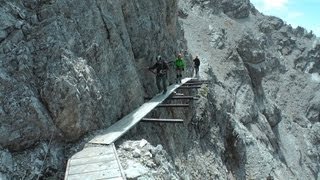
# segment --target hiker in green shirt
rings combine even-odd
[[[177,76],[176,74],[176,83],[181,83],[182,75],[182,71],[184,71],[185,65],[183,58],[182,60],[182,55],[180,54],[178,54],[178,56],[176,60],[175,59],[176,72]]]

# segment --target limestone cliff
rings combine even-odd
[[[107,126],[140,105],[146,92],[151,95],[154,88],[153,77],[145,68],[154,63],[154,58],[158,53],[168,60],[172,60],[179,49],[184,48],[179,45],[179,40],[183,41],[176,17],[177,3],[172,1],[161,1],[157,2],[143,1],[136,2],[118,1],[63,1],[59,0],[45,1],[27,1],[1,1],[0,17],[1,21],[1,94],[1,145],[12,150],[21,150],[41,140],[49,139],[51,134],[66,141],[75,140],[91,130]]]
[[[164,109],[153,112],[152,116],[184,118],[184,124],[152,124],[140,123],[116,144],[128,178],[139,179],[320,179],[320,150],[319,77],[320,42],[314,35],[300,27],[294,29],[278,18],[261,14],[248,0],[161,0],[157,1],[143,0],[135,1],[117,0],[16,0],[8,1],[0,0],[0,179],[29,179],[44,178],[62,179],[66,160],[88,140],[83,136],[97,129],[105,128],[142,104],[145,96],[153,96],[156,92],[154,77],[145,69],[154,63],[155,58],[159,53],[168,61],[172,61],[178,52],[182,52],[187,61],[193,58],[189,55],[199,55],[201,60],[200,77],[211,81],[198,90],[187,90],[182,93],[198,96],[199,100],[191,103],[191,109]],[[170,67],[169,82],[174,83],[174,68]],[[132,164],[139,168],[137,176],[131,176]],[[189,63],[185,76],[190,75],[191,67]],[[137,143],[128,140],[136,140],[147,139]]]
[[[145,0],[141,1],[83,0],[18,0],[8,1],[0,0],[0,97],[1,101],[0,112],[0,147],[4,149],[3,153],[21,151],[27,148],[33,148],[40,143],[47,144],[52,141],[59,143],[69,142],[77,140],[90,131],[108,126],[142,104],[145,96],[152,96],[156,91],[153,74],[147,71],[147,67],[152,65],[155,61],[155,57],[159,54],[168,61],[172,61],[180,50],[185,48],[183,33],[177,21],[177,2],[169,0],[153,1]],[[8,165],[3,172],[12,175],[16,170],[17,165]],[[36,166],[33,174],[37,174],[39,166]],[[171,69],[170,76],[170,82],[174,75]]]

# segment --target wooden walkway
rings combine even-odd
[[[65,176],[65,180],[94,180],[98,179],[117,180],[121,180],[126,179],[119,161],[114,144],[110,144],[112,145],[93,147],[88,147],[79,152],[74,155],[68,160],[66,172]]]
[[[186,78],[182,80],[182,83],[169,86],[166,94],[161,94],[156,96],[149,101],[145,103],[141,106],[111,126],[99,135],[95,137],[90,141],[88,142],[95,144],[110,144],[114,142],[123,135],[136,124],[143,118],[151,111],[155,108],[161,103],[172,93],[178,88],[190,80],[192,79],[190,78]]]
[[[141,106],[105,130],[100,132],[100,134],[95,136],[94,138],[89,141],[88,146],[81,151],[72,156],[68,161],[65,176],[65,180],[78,180],[105,179],[109,180],[126,179],[119,161],[116,150],[114,146],[114,142],[123,135],[146,116],[146,115],[160,104],[167,98],[177,89],[187,82],[193,79],[191,78],[186,78],[182,80],[182,83],[169,86],[166,94],[160,94],[156,96],[149,101],[145,103]],[[174,121],[180,123],[184,121],[180,119],[168,119],[166,120],[172,122]],[[146,118],[143,120],[155,121],[155,119]]]

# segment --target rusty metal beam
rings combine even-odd
[[[182,93],[173,93],[173,95],[178,96],[184,96],[184,94]]]
[[[173,99],[186,99],[195,100],[196,100],[200,99],[193,96],[172,96],[168,98]]]
[[[197,89],[202,87],[200,86],[182,86],[178,87],[178,89]]]
[[[147,122],[159,122],[174,123],[183,123],[184,120],[182,119],[162,119],[158,118],[160,119],[154,118],[143,118],[142,121]]]
[[[211,81],[205,80],[191,80],[185,83],[206,83],[206,84],[210,82]]]
[[[194,100],[198,100],[199,98],[192,96],[177,95],[172,95],[174,96],[169,96],[168,99],[187,99]],[[149,100],[153,98],[154,97],[144,97],[145,100]]]
[[[183,84],[184,85],[200,85],[205,84],[207,83],[199,82],[188,82]]]
[[[160,104],[156,107],[189,107],[189,104]]]

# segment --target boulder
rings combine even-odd
[[[225,0],[221,2],[221,7],[224,13],[233,18],[238,19],[246,18],[249,16],[251,9],[251,5],[249,0]]]
[[[284,25],[284,21],[279,18],[273,16],[269,16],[269,17],[262,20],[259,24],[259,28],[261,32],[268,33],[272,32],[272,31],[281,29]]]
[[[265,61],[266,59],[266,53],[264,49],[266,42],[263,38],[264,37],[259,38],[255,38],[253,35],[245,34],[241,39],[238,45],[237,50],[244,62],[250,62],[248,63],[258,64]]]

